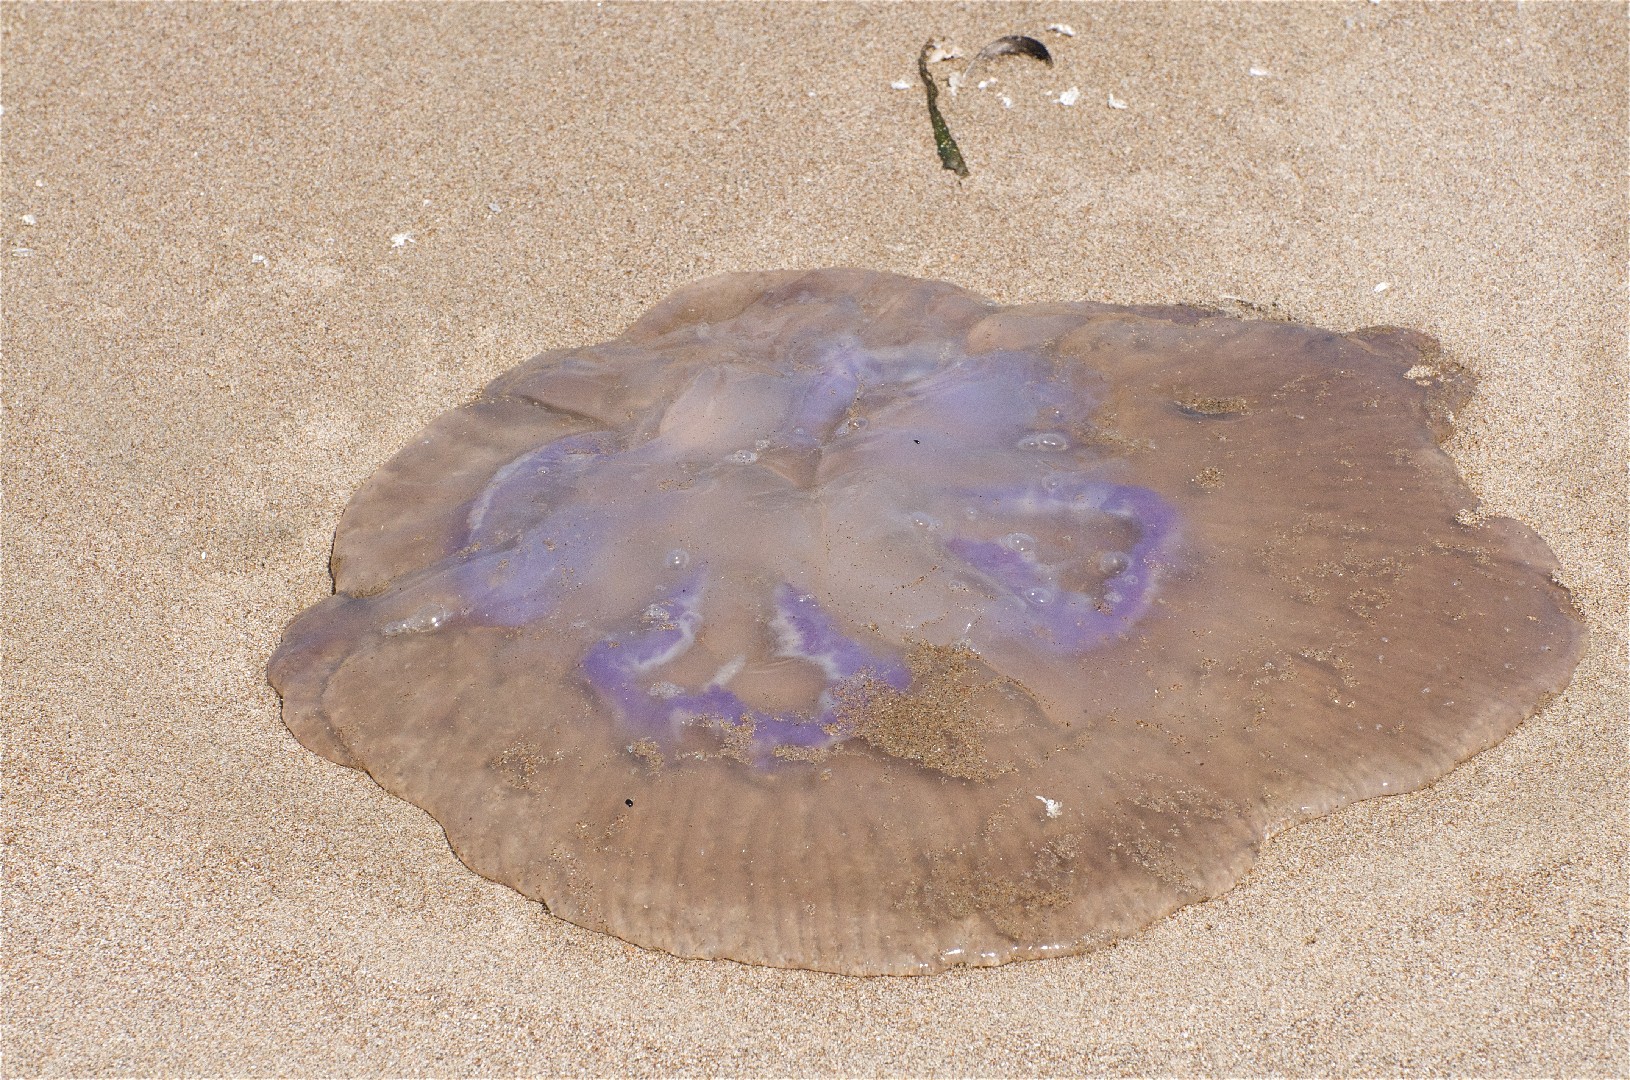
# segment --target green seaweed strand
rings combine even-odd
[[[934,43],[931,39],[923,47],[918,60],[918,71],[926,91],[927,107],[937,149],[943,167],[962,177],[968,176],[969,172],[962,155],[937,104],[939,91],[927,67],[927,56]]]

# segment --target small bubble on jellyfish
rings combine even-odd
[[[1023,449],[1047,452],[1068,450],[1069,446],[1069,441],[1067,437],[1058,433],[1049,432],[1030,435],[1020,440],[1019,447]]]

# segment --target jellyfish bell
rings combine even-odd
[[[575,923],[678,954],[862,974],[915,974],[1088,950],[1231,886],[1270,832],[1359,799],[1417,788],[1502,737],[1568,682],[1583,633],[1543,542],[1517,522],[1468,514],[1475,501],[1438,445],[1470,383],[1422,336],[1394,330],[1334,333],[1192,309],[1053,304],[1003,308],[948,284],[851,270],[716,277],[678,291],[613,342],[535,357],[441,418],[375,474],[346,507],[334,543],[335,594],[293,620],[269,669],[290,729],[312,750],[356,768],[437,818],[461,860]]]

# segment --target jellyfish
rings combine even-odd
[[[369,480],[343,511],[332,554],[335,594],[295,617],[269,667],[289,727],[307,748],[366,774],[437,819],[459,859],[574,923],[674,954],[857,974],[911,974],[1076,953],[1106,944],[1234,884],[1272,833],[1362,799],[1419,788],[1501,738],[1565,686],[1581,651],[1581,628],[1545,543],[1517,521],[1483,516],[1440,444],[1472,381],[1423,335],[1381,327],[1343,334],[1191,308],[1062,303],[1004,307],[946,283],[846,269],[726,275],[680,289],[611,342],[545,353],[494,380],[475,400],[438,418]]]

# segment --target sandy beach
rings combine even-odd
[[[709,1074],[751,1075],[1328,1074],[1624,1075],[1628,1071],[1625,938],[1626,780],[1626,12],[1613,4],[662,6],[614,5],[11,5],[3,8],[4,651],[4,1073],[8,1075]],[[265,666],[289,618],[333,590],[326,562],[340,512],[361,483],[430,420],[538,351],[610,339],[671,290],[714,272],[852,265],[953,282],[1001,302],[1191,303],[1340,330],[1387,324],[1428,332],[1481,382],[1448,447],[1488,513],[1520,518],[1553,548],[1592,637],[1569,690],[1509,737],[1424,790],[1359,804],[1271,839],[1240,886],[1091,955],[911,979],[861,979],[673,958],[575,927],[461,865],[428,815],[300,746],[284,726]],[[1045,40],[1055,66],[1009,58],[941,104],[970,169],[964,180],[940,168],[915,72],[918,49],[933,36],[967,53],[1016,31]]]

